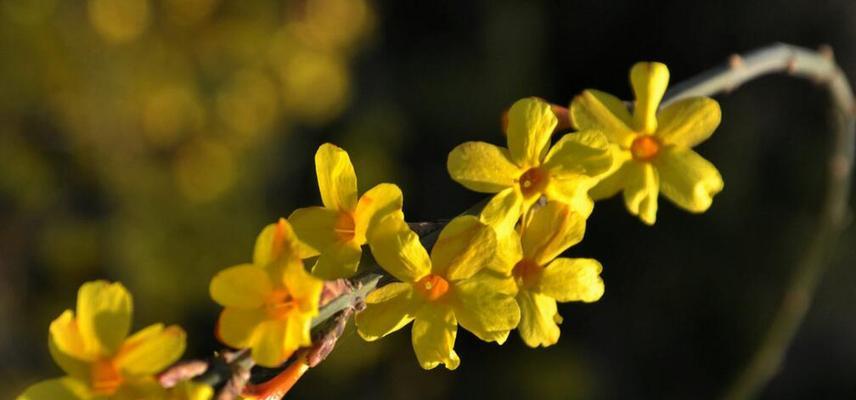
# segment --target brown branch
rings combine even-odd
[[[848,222],[848,206],[856,141],[856,108],[851,87],[846,77],[833,59],[831,50],[827,45],[816,51],[785,44],[776,44],[742,55],[733,55],[725,65],[711,70],[674,87],[666,96],[663,106],[685,98],[696,96],[706,96],[732,91],[749,81],[768,74],[781,73],[811,80],[823,86],[829,92],[833,109],[834,137],[827,167],[827,184],[822,210],[813,238],[794,270],[783,299],[770,325],[750,361],[727,390],[723,399],[743,399],[756,397],[764,387],[779,371],[786,353],[810,306],[819,282],[830,261],[842,233]]]

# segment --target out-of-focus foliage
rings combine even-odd
[[[350,64],[376,21],[371,5],[361,0],[230,1],[221,0],[8,0],[0,3],[0,221],[1,261],[16,267],[0,272],[0,281],[23,282],[26,277],[37,277],[29,284],[51,293],[27,309],[45,308],[47,315],[60,309],[56,303],[88,277],[119,279],[133,287],[144,319],[178,320],[207,302],[206,284],[216,268],[239,258],[235,246],[217,246],[236,241],[248,243],[265,220],[264,185],[283,160],[275,160],[268,149],[288,135],[294,127],[324,125],[340,115],[350,100],[352,83]],[[10,300],[0,303],[11,310],[29,301],[24,288],[4,287]],[[21,383],[0,382],[0,397],[10,397]],[[28,326],[1,332],[2,339],[30,334]],[[0,311],[0,326],[16,326],[10,319],[22,314]]]

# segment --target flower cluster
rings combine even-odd
[[[507,112],[507,148],[481,142],[466,142],[451,150],[446,164],[451,178],[470,190],[493,194],[477,215],[461,215],[446,223],[433,242],[416,234],[405,221],[402,192],[395,184],[381,183],[359,197],[356,174],[346,151],[331,144],[321,144],[314,157],[322,206],[297,209],[287,218],[265,227],[257,238],[251,262],[222,269],[210,282],[210,296],[223,307],[215,332],[220,341],[233,348],[248,349],[256,364],[277,368],[301,348],[312,345],[313,318],[317,318],[325,282],[351,277],[359,270],[365,244],[376,262],[392,280],[366,295],[366,307],[355,318],[359,335],[371,342],[411,324],[412,343],[419,365],[428,370],[441,364],[453,370],[461,363],[454,347],[459,325],[483,341],[503,344],[514,329],[529,347],[550,346],[559,341],[561,320],[557,302],[596,302],[604,294],[601,263],[591,258],[562,258],[562,253],[582,240],[595,200],[623,191],[627,209],[647,224],[655,223],[658,192],[692,213],[706,210],[724,184],[715,168],[689,148],[709,137],[720,121],[719,104],[708,98],[685,99],[658,111],[668,80],[668,69],[660,63],[638,63],[629,75],[637,99],[629,106],[611,95],[588,89],[574,99],[568,113],[574,132],[565,133],[551,145],[559,120],[553,106],[538,98],[519,99]],[[151,376],[175,361],[184,350],[184,333],[180,328],[155,325],[127,338],[132,302],[122,285],[95,281],[80,288],[77,315],[68,310],[50,325],[51,355],[70,376],[34,385],[21,398],[162,398],[153,395],[200,399],[210,396],[210,388],[186,385],[166,391]],[[302,373],[308,366],[302,362],[294,368]],[[312,265],[308,272],[304,260]]]
[[[223,343],[236,348],[250,348],[253,359],[260,365],[274,367],[279,365],[292,355],[296,349],[311,344],[310,335],[311,320],[318,312],[318,303],[322,288],[322,282],[305,271],[303,263],[299,256],[299,244],[291,227],[287,221],[280,219],[278,223],[267,226],[259,235],[255,246],[252,264],[244,264],[231,267],[219,272],[212,280],[210,286],[211,297],[219,304],[225,307],[220,316],[217,326],[217,336]]]
[[[714,166],[691,149],[708,138],[720,124],[721,112],[717,101],[706,97],[693,97],[676,102],[658,111],[669,80],[669,70],[662,63],[638,63],[631,68],[630,79],[636,99],[632,115],[623,102],[611,95],[597,90],[587,90],[575,98],[570,107],[571,122],[578,129],[594,129],[602,131],[609,139],[615,159],[613,170],[590,192],[595,199],[610,197],[622,191],[627,210],[649,225],[656,221],[657,199],[660,191],[677,205],[691,212],[704,212],[711,206],[713,196],[723,189],[722,178]]]
[[[650,225],[654,222],[658,190],[680,206],[694,212],[705,211],[723,184],[717,171],[689,148],[707,138],[720,122],[718,103],[708,98],[689,98],[657,112],[668,82],[668,69],[660,63],[639,63],[631,70],[631,82],[637,97],[632,118],[627,105],[604,93],[588,89],[574,100],[569,111],[576,131],[563,135],[551,146],[551,138],[559,123],[551,105],[537,98],[520,99],[507,111],[507,148],[481,142],[462,143],[449,154],[447,168],[453,180],[476,192],[495,193],[477,217],[464,216],[454,219],[443,229],[429,256],[416,235],[399,219],[384,220],[369,241],[377,263],[400,282],[391,283],[368,295],[366,309],[355,318],[360,335],[367,340],[375,340],[397,330],[413,320],[412,339],[417,358],[425,369],[442,364],[453,370],[461,363],[453,348],[458,324],[482,340],[503,343],[511,330],[516,328],[524,342],[531,347],[555,345],[559,337],[557,302],[598,300],[604,292],[600,263],[596,260],[561,258],[561,254],[583,238],[586,219],[593,210],[593,196],[600,199],[623,189],[628,210]]]

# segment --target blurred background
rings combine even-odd
[[[0,398],[12,398],[30,383],[62,373],[49,358],[46,342],[49,322],[74,303],[78,286],[87,279],[121,280],[135,296],[135,329],[159,321],[182,324],[189,332],[188,357],[203,357],[219,347],[211,334],[218,309],[208,298],[207,285],[214,272],[249,259],[254,238],[263,225],[300,207],[319,203],[312,159],[318,145],[329,140],[349,150],[363,191],[380,182],[395,182],[404,189],[406,214],[412,222],[452,217],[482,198],[449,180],[444,161],[452,147],[468,139],[502,143],[499,114],[516,99],[534,94],[564,105],[583,88],[594,87],[629,99],[628,68],[640,59],[666,62],[675,83],[726,60],[728,55],[779,41],[811,47],[829,43],[849,79],[856,80],[856,3],[849,0],[600,2],[584,1],[447,1],[419,2],[348,0],[239,1],[233,0],[0,0]],[[308,374],[295,389],[293,398],[584,398],[710,398],[718,396],[747,360],[770,321],[792,269],[814,227],[824,187],[825,154],[830,138],[826,94],[811,83],[778,76],[764,78],[719,99],[723,110],[723,125],[698,151],[718,166],[727,184],[708,213],[692,216],[662,200],[657,225],[648,228],[626,213],[619,197],[598,203],[583,243],[568,251],[571,256],[595,257],[605,265],[606,295],[597,303],[560,305],[565,320],[559,345],[531,351],[514,334],[503,347],[482,343],[461,330],[456,347],[463,361],[458,371],[421,371],[410,346],[409,328],[377,343],[363,343],[350,327],[331,358]],[[856,251],[854,230],[849,229],[780,374],[762,394],[765,399],[856,397]]]

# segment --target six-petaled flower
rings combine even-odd
[[[487,269],[496,253],[496,238],[494,230],[471,215],[453,219],[442,231],[429,255],[415,234],[399,218],[387,217],[376,232],[372,252],[380,265],[391,275],[400,281],[387,284],[369,294],[366,309],[356,316],[357,331],[365,340],[375,340],[400,329],[412,321],[412,344],[420,365],[427,370],[443,363],[447,369],[456,369],[461,362],[454,348],[458,324],[483,340],[503,344],[509,333],[518,323],[520,315],[514,297],[514,284],[509,277]]]
[[[308,256],[319,255],[313,268],[313,274],[325,279],[349,277],[356,271],[362,254],[362,246],[367,243],[367,233],[377,221],[389,214],[403,218],[402,209],[402,192],[395,184],[380,183],[358,198],[356,175],[347,152],[337,146],[327,143],[320,146],[315,155],[316,173],[323,207],[310,207],[297,209],[288,218],[302,242],[309,246]]]
[[[690,149],[708,138],[720,124],[721,112],[717,101],[704,97],[694,97],[678,101],[658,111],[659,106],[668,85],[669,73],[664,63],[644,62],[632,66],[630,79],[636,99],[632,114],[624,103],[612,95],[596,90],[585,90],[572,101],[570,111],[572,125],[578,129],[596,129],[604,132],[612,144],[616,162],[608,177],[604,178],[590,193],[596,199],[610,197],[622,190],[626,208],[648,225],[656,221],[658,192],[662,193],[677,205],[691,212],[704,212],[711,206],[713,196],[723,189],[723,181],[715,166]]]
[[[600,176],[609,170],[613,162],[607,138],[596,130],[587,130],[563,135],[551,148],[550,139],[558,121],[549,104],[537,98],[525,98],[514,103],[508,113],[507,139],[508,149],[483,142],[466,142],[456,147],[448,156],[447,168],[452,179],[471,190],[487,193],[496,193],[483,210],[481,216],[483,221],[493,226],[501,234],[505,234],[530,207],[543,196],[551,200],[561,201],[570,205],[578,212],[586,216],[592,212],[593,203],[587,192],[598,182]]]
[[[217,326],[217,335],[223,343],[236,348],[251,348],[253,360],[260,365],[270,367],[278,366],[291,356],[294,351],[311,343],[310,334],[311,320],[317,314],[323,282],[307,273],[299,256],[299,241],[286,220],[280,219],[277,223],[267,226],[257,238],[252,264],[243,264],[228,268],[215,275],[210,284],[210,294],[215,301],[225,307],[220,316]]]
[[[558,202],[548,202],[545,206],[535,209],[521,222],[519,234],[515,230],[501,241],[501,245],[506,247],[505,255],[513,265],[512,275],[518,288],[516,299],[521,311],[521,320],[517,329],[524,342],[531,347],[554,345],[558,340],[560,332],[558,325],[562,320],[557,309],[557,302],[581,301],[586,302],[596,302],[604,293],[604,284],[599,275],[603,267],[597,260],[584,258],[563,258],[558,256],[582,239],[585,228],[585,219],[566,205]]]

